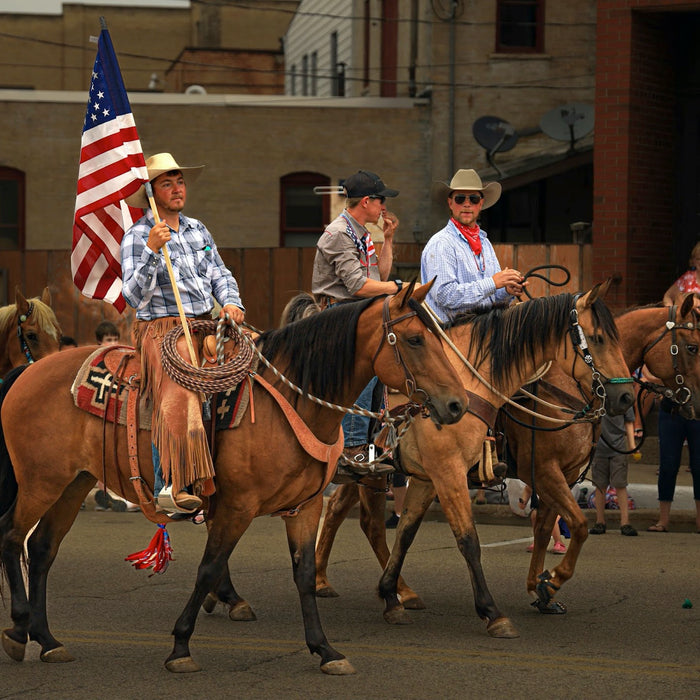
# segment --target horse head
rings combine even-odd
[[[373,306],[381,316],[381,324],[373,329],[370,337],[362,341],[368,347],[376,347],[372,359],[373,371],[383,383],[399,389],[412,400],[426,405],[432,420],[438,423],[450,424],[458,421],[467,409],[468,401],[461,382],[444,353],[434,321],[421,305],[433,283],[417,286],[414,281],[398,294],[377,299]]]
[[[663,327],[655,332],[652,340],[645,345],[643,352],[643,361],[651,373],[663,383],[665,389],[661,392],[679,406],[679,414],[688,419],[697,419],[700,415],[700,358],[698,352],[700,345],[700,311],[697,305],[698,299],[694,293],[687,293],[678,304],[659,310],[664,321]]]
[[[17,339],[8,339],[10,350],[10,356],[13,367],[29,362],[33,362],[53,353],[58,352],[61,339],[61,328],[51,307],[51,293],[48,287],[44,288],[40,298],[27,299],[17,286],[15,292],[15,305],[16,309],[14,331]]]
[[[575,302],[570,314],[570,337],[574,347],[574,360],[571,374],[579,383],[584,393],[588,394],[586,387],[591,386],[593,393],[601,402],[607,413],[614,415],[624,414],[634,403],[633,381],[624,358],[613,316],[602,300],[610,287],[611,279],[598,284],[585,294],[574,296]]]

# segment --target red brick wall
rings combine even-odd
[[[672,250],[673,238],[675,77],[671,55],[672,37],[667,27],[668,16],[679,18],[677,14],[662,14],[657,10],[698,9],[698,5],[688,0],[668,0],[661,5],[657,0],[599,0],[597,14],[596,115],[594,171],[594,227],[593,278],[613,276],[621,279],[608,300],[612,306],[622,308],[633,304],[658,301],[674,279]]]

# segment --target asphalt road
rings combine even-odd
[[[0,651],[0,698],[161,698],[165,697],[240,698],[468,698],[477,696],[535,698],[603,697],[687,698],[700,696],[700,535],[688,532],[621,537],[616,531],[588,540],[573,580],[562,589],[560,598],[570,609],[564,616],[543,616],[530,607],[524,586],[530,529],[521,525],[481,525],[482,557],[490,588],[502,611],[510,616],[522,636],[515,640],[490,639],[475,613],[468,573],[446,523],[425,521],[405,565],[406,580],[424,597],[429,609],[412,613],[413,624],[399,627],[386,625],[374,592],[380,570],[355,520],[348,520],[339,533],[329,573],[341,597],[319,601],[324,628],[331,643],[351,660],[358,674],[344,677],[326,677],[305,648],[298,597],[292,579],[283,524],[276,518],[259,518],[233,555],[234,583],[258,613],[257,622],[231,623],[221,606],[211,615],[201,613],[190,649],[203,670],[199,673],[173,676],[162,665],[171,648],[170,630],[190,594],[206,529],[184,522],[170,527],[176,558],[165,575],[151,577],[125,563],[124,556],[145,547],[156,528],[139,514],[84,511],[67,537],[49,579],[49,611],[53,632],[77,659],[71,664],[40,663],[37,645],[30,643],[24,663],[13,662]],[[9,610],[6,602],[0,626],[9,626]],[[549,553],[546,565],[554,566],[559,558]],[[688,598],[695,607],[682,608]]]

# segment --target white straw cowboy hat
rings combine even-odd
[[[484,200],[483,205],[483,209],[487,209],[495,204],[501,196],[502,188],[500,183],[496,182],[482,183],[481,179],[475,170],[471,169],[459,169],[450,182],[438,182],[439,194],[443,196],[458,190],[465,190],[478,191],[482,192]]]
[[[172,171],[180,171],[185,175],[188,184],[194,182],[199,176],[204,168],[204,166],[180,166],[170,153],[160,153],[149,157],[146,161],[146,165],[148,173],[148,177],[151,182],[160,175]],[[126,198],[127,204],[131,206],[144,209],[149,207],[145,186],[142,185],[137,192]]]

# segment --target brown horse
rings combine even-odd
[[[564,363],[577,381],[586,381],[591,392],[592,368],[581,359],[577,322],[588,340],[595,370],[603,376],[629,376],[618,342],[613,318],[601,299],[608,287],[599,285],[578,299],[569,294],[530,301],[507,309],[497,309],[468,319],[448,331],[450,338],[488,380],[500,390],[500,394],[477,381],[461,359],[448,349],[448,354],[465,387],[471,392],[469,413],[457,424],[437,432],[415,423],[400,442],[400,467],[412,475],[391,558],[387,549],[384,522],[384,496],[381,479],[360,490],[355,483],[340,485],[330,499],[316,553],[318,595],[334,595],[326,570],[330,550],[338,527],[352,506],[362,498],[360,523],[385,571],[378,590],[385,603],[385,619],[391,623],[410,622],[404,608],[423,608],[422,600],[399,578],[400,567],[425,512],[437,493],[460,549],[470,570],[477,614],[486,621],[489,635],[499,637],[513,637],[518,635],[510,620],[499,611],[487,587],[480,560],[480,546],[471,511],[466,470],[478,461],[487,429],[483,411],[475,410],[482,416],[472,415],[474,395],[490,402],[494,420],[497,406],[549,359]],[[613,412],[624,412],[633,402],[633,393],[628,383],[611,383],[606,380],[597,390],[605,394],[608,408]],[[230,606],[233,619],[247,606],[227,580],[215,593]],[[577,339],[572,351],[570,337],[573,332]]]
[[[254,518],[269,513],[284,513],[295,582],[299,592],[308,648],[321,657],[321,669],[328,674],[353,673],[351,663],[330,645],[322,629],[314,593],[314,550],[325,478],[342,448],[341,412],[298,395],[267,368],[254,377],[255,424],[246,418],[238,429],[220,432],[217,437],[215,506],[194,590],[174,629],[175,644],[165,666],[176,673],[200,669],[190,656],[189,642],[202,601],[226,572],[228,557]],[[3,648],[14,660],[23,660],[27,639],[40,643],[42,661],[72,661],[72,657],[50,632],[46,612],[46,578],[62,539],[70,528],[87,493],[102,474],[103,433],[101,419],[75,408],[68,389],[91,348],[56,354],[28,368],[8,387],[3,387],[2,420],[6,450],[0,450],[0,477],[14,476],[15,494],[6,486],[0,496],[0,552],[10,589],[12,627],[2,633]],[[374,374],[392,387],[409,387],[414,398],[423,402],[433,422],[448,424],[458,421],[468,405],[464,392],[444,353],[430,318],[420,306],[430,286],[410,287],[398,295],[339,306],[279,330],[266,333],[257,341],[263,355],[283,374],[309,392],[334,403],[351,404]],[[115,444],[109,430],[104,447],[106,478],[124,498],[138,499],[130,480],[125,429],[119,428]],[[24,588],[20,559],[26,534],[38,522],[28,541],[29,565],[29,597]],[[151,433],[138,431],[139,453],[150,455]],[[297,433],[306,427],[315,446],[303,448]],[[285,398],[288,411],[306,423],[293,429],[294,416],[284,417]],[[153,488],[152,468],[144,468],[144,481]],[[42,437],[28,442],[27,435]]]
[[[586,517],[576,502],[570,489],[588,463],[592,445],[596,438],[591,424],[578,424],[557,432],[539,432],[528,427],[533,424],[532,419],[516,409],[508,407],[507,414],[528,426],[516,423],[512,418],[505,421],[506,442],[516,464],[519,478],[536,489],[539,500],[535,529],[534,547],[527,578],[527,591],[534,598],[533,605],[545,613],[566,613],[566,607],[553,596],[572,577],[579,554],[588,534]],[[683,414],[690,419],[700,416],[700,313],[694,309],[693,295],[689,294],[678,307],[646,307],[629,310],[616,318],[626,364],[631,371],[645,364],[653,374],[661,380],[671,396],[675,396]],[[569,396],[568,406],[576,403],[575,387],[564,373],[553,367],[538,385],[537,396],[557,405]],[[571,532],[570,546],[557,567],[543,572],[546,550],[557,513],[564,518]],[[542,406],[538,412],[555,417],[566,418],[561,412]],[[534,424],[538,429],[551,426],[535,419]],[[524,404],[533,409],[531,400]]]
[[[44,289],[41,298],[25,299],[18,286],[15,291],[15,304],[0,307],[0,380],[12,368],[35,361],[45,356],[58,351],[62,332],[51,306],[51,296],[48,287]]]

